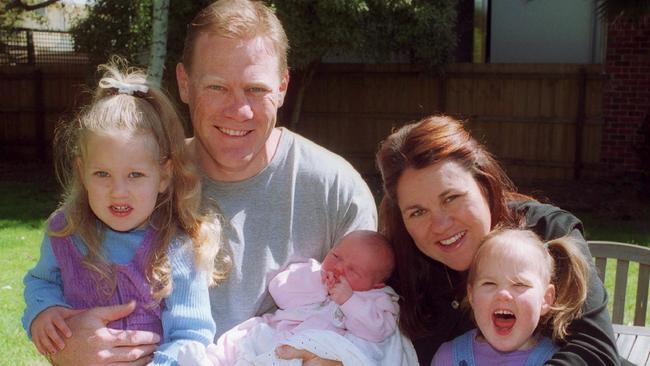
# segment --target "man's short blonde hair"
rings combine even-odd
[[[272,10],[262,2],[246,0],[219,0],[201,10],[188,26],[182,57],[182,62],[187,71],[191,70],[194,47],[200,35],[204,33],[209,33],[228,38],[248,40],[256,37],[261,36],[271,41],[274,50],[278,57],[280,74],[284,75],[288,70],[287,54],[289,46],[286,34],[281,23]]]

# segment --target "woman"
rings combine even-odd
[[[449,117],[440,116],[426,118],[417,123],[406,125],[391,135],[383,142],[377,155],[377,163],[382,175],[385,194],[380,207],[380,227],[394,247],[396,258],[396,271],[391,284],[401,296],[400,325],[403,332],[413,340],[421,365],[429,365],[433,355],[442,342],[448,341],[474,327],[469,310],[460,305],[466,294],[465,278],[466,272],[482,238],[497,224],[522,225],[534,231],[546,241],[568,234],[579,240],[583,254],[591,260],[580,221],[569,213],[553,206],[542,204],[529,197],[516,193],[516,188],[496,161],[463,127],[461,123]],[[566,344],[547,362],[558,365],[620,365],[615,345],[611,323],[607,310],[607,295],[595,272],[591,271],[589,281],[589,294],[583,310],[583,317],[571,323]]]

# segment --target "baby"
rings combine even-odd
[[[274,350],[284,340],[305,330],[327,330],[343,335],[350,334],[370,342],[381,342],[394,333],[398,313],[397,294],[384,284],[394,268],[394,259],[392,251],[384,236],[372,231],[356,231],[344,236],[327,255],[321,265],[313,258],[306,262],[294,263],[275,276],[269,283],[269,291],[279,308],[275,313],[249,319],[223,334],[214,345],[209,345],[205,350],[194,347],[185,349],[179,359],[182,365],[211,365],[264,364],[264,359],[278,363],[282,360],[275,359]]]

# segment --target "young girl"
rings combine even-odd
[[[39,352],[47,356],[64,348],[64,337],[72,336],[64,320],[77,313],[72,310],[136,302],[135,310],[128,316],[108,324],[109,328],[147,330],[160,334],[163,343],[154,354],[154,364],[167,364],[173,361],[179,348],[185,343],[195,341],[205,344],[212,342],[215,330],[210,310],[208,286],[225,277],[228,261],[224,258],[215,263],[220,241],[220,227],[214,215],[200,213],[200,180],[185,146],[183,129],[178,115],[167,96],[160,90],[147,84],[143,72],[125,68],[124,62],[115,58],[110,64],[99,66],[104,72],[91,104],[84,108],[74,121],[56,132],[55,147],[64,149],[57,154],[57,170],[66,189],[62,205],[50,216],[38,263],[25,277],[25,309],[23,325]]]
[[[295,365],[298,360],[283,361],[276,358],[274,349],[288,339],[300,337],[308,330],[328,331],[344,336],[348,333],[366,341],[376,343],[382,342],[395,332],[398,311],[397,294],[384,283],[394,268],[394,259],[391,247],[382,235],[373,231],[359,230],[345,235],[326,256],[322,264],[313,259],[303,262],[293,263],[270,280],[268,288],[279,308],[275,313],[252,318],[236,326],[222,335],[215,345],[210,345],[206,349],[186,347],[179,358],[181,366],[222,366],[247,364],[264,365]],[[352,364],[359,364],[354,352],[346,349],[347,342],[339,337],[320,332],[316,337],[302,337],[299,342],[306,349],[316,348],[323,357],[327,351],[330,357],[341,360],[347,359]],[[328,342],[333,343],[335,349],[328,350]],[[372,357],[366,353],[361,358]]]
[[[580,316],[582,306],[586,298],[589,266],[575,245],[566,237],[543,243],[533,231],[516,229],[498,229],[486,236],[476,253],[468,274],[467,285],[467,295],[478,327],[440,346],[432,362],[433,366],[458,365],[541,365],[559,349],[555,344],[563,342],[567,334],[567,327],[572,320]]]

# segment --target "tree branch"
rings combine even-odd
[[[12,0],[7,4],[5,8],[7,11],[16,8],[28,11],[30,11],[46,7],[52,4],[59,2],[59,0],[47,0],[43,2],[36,4],[31,5],[23,3],[23,0]]]

